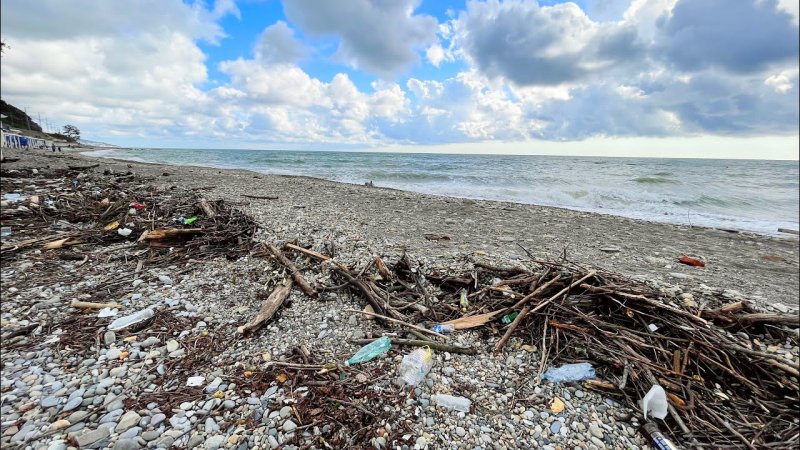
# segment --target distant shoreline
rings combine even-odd
[[[221,199],[241,206],[265,227],[263,238],[271,242],[297,242],[307,245],[335,241],[352,249],[354,261],[377,253],[406,251],[418,257],[449,264],[454,260],[484,253],[499,261],[560,258],[565,252],[570,261],[609,269],[634,277],[642,277],[693,286],[703,285],[723,289],[735,289],[766,304],[777,301],[795,305],[799,303],[797,287],[800,283],[800,242],[796,236],[768,236],[751,233],[731,233],[711,228],[682,226],[565,209],[507,202],[464,199],[348,184],[300,176],[267,175],[241,169],[230,170],[133,162],[85,156],[78,153],[54,154],[48,152],[11,150],[7,156],[20,159],[16,162],[3,164],[4,171],[15,168],[99,164],[86,172],[133,172],[160,186],[178,185],[198,190],[210,199]],[[676,260],[684,254],[705,259],[706,268],[685,267]],[[429,233],[449,236],[449,241],[430,241],[424,237]],[[243,194],[279,198],[275,200],[250,199]]]
[[[128,158],[118,156],[94,155],[90,153],[98,151],[118,151],[137,150],[155,158],[163,159],[155,156],[156,151],[161,149],[101,148],[93,147],[81,152],[86,157],[138,162],[144,164],[158,164],[177,165],[187,167],[203,167],[222,170],[246,170],[255,173],[283,176],[310,177],[308,178],[358,185],[372,181],[376,186],[431,195],[477,200],[500,201],[524,205],[535,205],[584,212],[630,218],[658,223],[667,223],[680,226],[707,227],[735,233],[749,233],[772,236],[784,236],[777,230],[781,228],[797,229],[798,225],[785,217],[772,220],[753,215],[745,210],[737,210],[736,204],[732,203],[718,213],[717,203],[710,203],[697,207],[690,203],[680,203],[694,195],[706,199],[705,193],[682,189],[650,187],[644,188],[629,188],[621,184],[599,185],[599,195],[604,194],[631,196],[633,208],[629,209],[628,203],[621,205],[618,200],[613,200],[610,204],[602,197],[587,202],[581,197],[566,198],[566,194],[573,195],[571,191],[567,190],[560,192],[555,191],[547,197],[534,193],[543,191],[533,190],[533,195],[526,194],[521,188],[528,184],[513,184],[508,187],[516,189],[511,196],[499,191],[499,186],[495,186],[495,190],[472,190],[475,184],[463,183],[462,190],[454,190],[453,186],[460,186],[451,178],[446,181],[447,185],[439,185],[437,179],[418,178],[415,171],[412,178],[407,178],[408,172],[388,174],[390,178],[372,178],[368,173],[358,173],[358,168],[354,173],[362,176],[343,176],[338,171],[334,177],[329,174],[316,174],[314,170],[302,165],[295,167],[280,166],[280,159],[273,161],[279,165],[254,168],[237,167],[236,158],[232,158],[230,165],[207,162],[188,161],[184,162],[162,162],[146,161],[147,156],[139,156]],[[642,184],[657,185],[661,183],[660,171],[653,174],[635,176],[629,180]],[[552,158],[570,160],[599,161],[593,164],[603,164],[613,158],[600,157],[542,156],[542,158]],[[462,162],[474,157],[479,158],[505,157],[501,155],[411,155],[404,154],[400,156],[407,159],[416,156],[435,157],[450,156],[462,158]],[[663,196],[675,194],[685,197],[665,197],[674,198],[673,205],[666,203],[656,204],[649,197],[651,189]],[[643,158],[620,157],[615,159],[621,162],[643,160]],[[191,149],[162,149],[167,152],[176,150],[179,154],[196,151]],[[347,152],[362,155],[388,155],[380,152]],[[286,153],[313,154],[317,151],[289,150]],[[540,158],[537,156],[511,155],[510,158]],[[746,163],[750,160],[731,160],[732,165]],[[197,151],[221,152],[229,150],[217,149],[206,149]],[[284,151],[266,149],[267,153],[278,154]],[[725,164],[720,160],[698,160],[692,161],[712,161],[718,164]],[[441,176],[456,177],[457,173],[445,173]],[[325,157],[340,152],[324,151]],[[236,152],[258,152],[258,150],[236,150]],[[669,161],[687,161],[684,159],[674,158]],[[644,202],[635,202],[637,198],[645,198]],[[773,163],[786,164],[786,161],[772,161]],[[616,191],[602,190],[605,186]],[[591,165],[589,170],[594,171],[596,166]],[[594,190],[584,187],[587,193]],[[636,167],[642,163],[630,164]],[[270,165],[274,159],[268,159]],[[550,163],[557,166],[562,163]],[[424,168],[420,174],[425,175]],[[717,201],[711,197],[710,202]],[[563,183],[559,189],[564,189]],[[786,196],[780,198],[786,201]],[[171,159],[168,155],[164,159]],[[609,197],[616,199],[621,197]]]

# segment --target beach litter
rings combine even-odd
[[[448,395],[449,394],[435,394],[431,396],[431,401],[438,406],[448,409],[468,413],[472,404],[471,400],[464,397]]]
[[[694,258],[684,255],[679,260],[680,263],[697,267],[705,267],[705,263],[701,261],[698,259]]]
[[[590,363],[578,363],[574,364],[568,364],[555,368],[551,368],[541,375],[542,380],[557,383],[564,383],[584,380],[597,377],[596,376],[595,370]]]
[[[667,394],[662,386],[655,384],[645,395],[641,401],[641,408],[644,418],[647,419],[648,415],[659,419],[663,419],[667,416],[668,408]]]
[[[387,337],[382,335],[382,337],[366,345],[360,349],[350,358],[344,363],[349,366],[370,361],[376,357],[387,352],[391,349],[392,341]]]
[[[109,329],[142,341],[176,335],[185,354],[154,365],[153,373],[170,376],[174,382],[125,401],[127,410],[141,410],[154,401],[168,414],[182,402],[197,401],[198,387],[178,383],[206,366],[218,367],[238,392],[262,392],[272,387],[296,392],[291,405],[309,423],[335,424],[324,438],[334,449],[369,443],[386,418],[383,412],[408,399],[408,391],[375,391],[373,380],[390,374],[415,387],[427,378],[434,362],[433,351],[470,355],[494,352],[504,357],[527,346],[532,364],[525,375],[555,381],[544,369],[583,361],[593,374],[581,384],[584,389],[599,391],[650,417],[661,416],[666,401],[667,410],[660,425],[683,446],[796,448],[800,426],[794,419],[799,406],[797,356],[777,350],[798,345],[798,314],[758,311],[747,302],[714,292],[689,303],[680,296],[607,270],[591,269],[563,258],[556,261],[528,261],[526,266],[495,266],[485,252],[476,252],[462,265],[440,270],[417,262],[408,253],[344,262],[324,254],[326,248],[256,241],[258,222],[223,200],[208,200],[181,186],[166,191],[131,173],[85,174],[73,189],[68,184],[77,174],[67,169],[47,169],[31,180],[43,204],[4,217],[3,225],[13,227],[14,235],[4,238],[0,252],[3,265],[20,260],[30,264],[28,278],[77,283],[103,261],[120,265],[125,273],[108,276],[101,284],[85,287],[81,298],[95,302],[72,301],[69,316],[54,325],[33,323],[2,330],[4,345],[35,346],[47,341],[85,356],[92,354],[91,343]],[[347,290],[360,304],[347,312],[373,320],[370,329],[383,329],[393,345],[414,347],[394,371],[391,357],[352,367],[297,346],[287,354],[263,359],[256,351],[258,363],[214,359],[225,350],[242,342],[232,327],[206,327],[192,333],[193,323],[167,309],[145,309],[111,321],[90,311],[127,307],[109,301],[128,298],[132,284],[167,270],[185,280],[192,270],[215,258],[244,259],[267,258],[272,269],[269,284],[255,295],[262,303],[254,318],[235,329],[253,335],[278,312],[295,287],[311,301],[332,290]],[[115,221],[144,233],[135,241],[102,229]],[[132,197],[150,205],[148,212],[128,217]],[[192,228],[176,226],[175,217],[198,217]],[[517,398],[534,397],[533,386],[519,386]],[[61,331],[38,338],[29,332],[41,327]],[[76,268],[72,255],[81,255],[89,262]],[[366,345],[376,341],[374,333],[371,339],[352,339],[353,344]],[[453,394],[470,395],[464,386],[452,385]],[[3,170],[3,191],[14,188]],[[642,400],[658,384],[665,395],[654,391],[643,406]],[[476,338],[468,347],[459,340],[468,335]],[[23,276],[8,280],[24,288]],[[31,171],[20,171],[12,177],[30,177]],[[659,326],[657,334],[649,331],[653,321]],[[452,328],[470,333],[446,334]],[[70,227],[54,227],[63,220]]]
[[[408,385],[415,386],[423,380],[431,369],[433,365],[433,351],[429,348],[417,349],[404,356],[397,371],[398,378]]]
[[[118,331],[129,328],[146,321],[154,316],[155,312],[152,308],[146,308],[135,313],[121,317],[113,321],[108,325],[108,329],[112,331]]]

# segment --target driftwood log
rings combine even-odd
[[[310,298],[318,298],[318,293],[315,289],[311,287],[297,268],[278,248],[271,244],[266,244],[266,247],[269,251],[283,266],[287,268],[298,287]]]
[[[206,198],[201,198],[198,203],[198,205],[204,213],[208,218],[213,218],[217,215],[215,210]]]
[[[268,297],[263,303],[260,309],[254,318],[244,325],[237,328],[237,332],[241,334],[246,334],[254,331],[271,318],[283,303],[290,293],[292,285],[292,281],[288,279],[282,283],[275,287]]]

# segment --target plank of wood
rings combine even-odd
[[[260,309],[254,318],[244,325],[237,328],[237,332],[241,334],[247,334],[259,328],[260,326],[271,318],[283,303],[290,293],[292,285],[292,281],[288,279],[274,288],[268,297],[263,303]]]

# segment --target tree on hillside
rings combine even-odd
[[[5,50],[9,48],[10,48],[6,42],[1,40],[0,41],[0,54],[4,53]]]
[[[66,136],[70,139],[74,141],[78,141],[80,138],[80,131],[76,126],[67,124],[63,128],[62,134]]]

